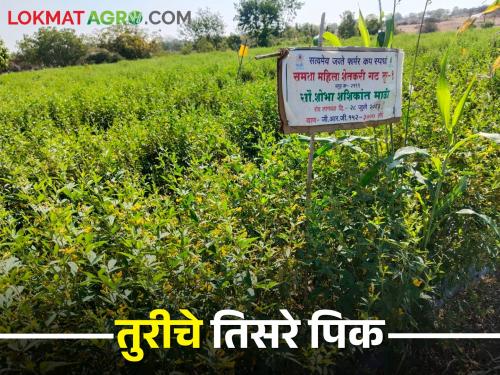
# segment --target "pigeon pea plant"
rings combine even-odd
[[[446,209],[451,205],[458,195],[460,195],[466,187],[466,177],[462,177],[458,184],[449,194],[442,198],[441,193],[442,187],[446,177],[448,164],[454,153],[468,142],[481,137],[492,140],[498,144],[500,141],[500,135],[480,132],[459,140],[457,140],[456,131],[458,125],[464,112],[464,108],[468,98],[476,79],[475,76],[470,82],[457,104],[452,115],[451,110],[451,94],[448,81],[446,75],[448,56],[448,51],[441,60],[439,75],[436,88],[436,96],[444,127],[448,137],[448,143],[443,160],[436,156],[431,157],[432,163],[439,176],[433,192],[433,196],[432,207],[430,215],[426,222],[423,247],[427,248],[431,237],[442,219]],[[493,227],[498,235],[498,231],[492,220],[482,215],[476,214]],[[476,213],[471,210],[460,210],[461,214]]]
[[[476,81],[476,76],[471,80],[454,109],[452,114],[451,107],[451,93],[446,74],[448,59],[448,50],[440,61],[440,70],[436,90],[436,96],[445,131],[447,135],[448,141],[444,157],[431,156],[427,150],[411,146],[401,148],[391,155],[377,162],[362,178],[361,184],[366,185],[372,180],[380,166],[385,165],[388,170],[392,170],[402,165],[406,157],[413,155],[422,155],[431,159],[434,170],[438,176],[436,183],[432,184],[419,172],[410,167],[410,171],[421,181],[427,182],[431,190],[432,201],[430,205],[430,212],[425,219],[424,232],[421,243],[423,249],[427,249],[432,236],[440,224],[446,217],[453,202],[463,193],[467,186],[467,177],[463,176],[451,192],[442,197],[442,189],[448,173],[448,164],[453,155],[468,142],[481,138],[488,139],[500,144],[500,135],[480,132],[458,140],[456,134],[457,127],[462,117],[468,97]],[[339,138],[320,138],[316,140],[322,145],[314,154],[315,159],[336,146],[347,146],[358,152],[363,151],[358,147],[353,145],[352,141],[373,141],[368,137],[359,137],[348,136]],[[385,32],[380,33],[375,42],[375,47],[391,48],[393,43],[394,29],[394,19],[390,16],[386,21]],[[372,43],[361,11],[360,9],[357,25],[364,47],[370,47]],[[493,229],[495,233],[500,234],[493,219],[470,209],[463,209],[456,213],[475,215],[480,218]],[[342,47],[342,41],[334,34],[328,31],[323,34],[323,38],[334,47]],[[497,1],[486,9],[484,14],[497,10],[500,6]],[[375,152],[378,160],[378,141],[375,136]],[[465,31],[470,25],[466,23],[459,32]],[[310,137],[301,137],[300,140],[308,142]],[[393,150],[392,133],[391,127],[391,150]],[[390,149],[387,142],[386,149]]]
[[[490,144],[475,141],[483,137],[497,139],[494,134],[470,137],[475,132],[498,132],[498,73],[490,79],[481,78],[498,56],[492,40],[496,30],[478,28],[461,36],[450,51],[468,51],[447,75],[452,88],[469,72],[478,76],[454,123],[450,94],[449,125],[455,124],[451,133],[441,124],[433,96],[442,53],[455,38],[454,33],[424,34],[416,63],[411,135],[412,147],[391,150],[387,143],[378,142],[369,129],[336,132],[333,138],[317,138],[312,212],[307,212],[304,203],[307,150],[296,135],[281,142],[276,99],[276,65],[270,60],[245,65],[240,82],[234,80],[235,53],[229,51],[185,56],[171,54],[147,60],[0,75],[0,332],[114,332],[114,319],[144,319],[153,308],[165,308],[173,313],[184,307],[205,320],[224,307],[244,311],[246,319],[282,319],[279,308],[287,308],[295,318],[307,319],[317,309],[335,309],[348,319],[384,319],[393,332],[425,331],[437,323],[431,304],[448,278],[458,279],[473,265],[498,267],[498,242],[493,231],[483,230],[481,219],[495,228],[499,152]],[[164,372],[264,372],[272,372],[301,363],[302,372],[333,373],[335,363],[356,363],[357,354],[331,346],[311,351],[307,329],[297,337],[298,350],[214,350],[204,335],[201,351],[155,350],[146,354],[144,369],[149,372],[158,362]],[[34,344],[0,342],[0,368],[13,372],[48,373],[46,369],[75,354],[71,345],[41,341]],[[82,342],[78,366],[61,368],[57,373],[127,373],[120,363],[108,359],[121,356],[114,342]],[[405,73],[410,72],[417,37],[409,33],[396,35],[395,43],[407,53]],[[403,144],[404,126],[394,126],[394,144]],[[428,227],[432,230],[425,250],[424,243]],[[462,215],[477,213],[477,222]],[[400,366],[393,356],[386,364]],[[395,374],[395,367],[378,371]],[[360,38],[342,42],[359,44]],[[269,53],[270,48],[250,53]]]
[[[432,236],[444,220],[450,215],[453,204],[466,191],[468,179],[466,175],[462,176],[456,185],[447,194],[443,194],[443,187],[449,176],[449,163],[456,152],[469,142],[480,139],[492,140],[495,144],[500,144],[500,135],[496,133],[479,132],[462,138],[457,138],[458,126],[464,114],[468,98],[477,79],[473,77],[452,112],[452,100],[450,88],[446,74],[448,59],[448,51],[441,60],[439,74],[436,87],[436,97],[443,124],[443,129],[447,137],[447,144],[444,150],[444,155],[433,155],[426,149],[413,146],[406,146],[399,149],[393,154],[375,163],[362,177],[360,182],[362,186],[366,186],[374,179],[381,167],[385,167],[387,173],[398,169],[407,171],[419,182],[427,186],[431,200],[427,205],[419,192],[415,189],[415,194],[424,209],[423,220],[424,224],[421,244],[422,250],[428,250]],[[411,156],[419,156],[431,160],[431,170],[437,177],[435,181],[431,181],[433,176],[426,177],[424,172],[417,170],[409,160]],[[493,230],[498,237],[499,232],[494,220],[486,215],[478,213],[470,209],[463,209],[455,213],[463,215],[474,215],[478,217]]]

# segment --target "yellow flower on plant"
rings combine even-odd
[[[139,218],[135,218],[132,220],[132,224],[137,225],[137,226],[145,224],[145,219],[142,217],[137,217]]]
[[[423,281],[421,279],[417,278],[413,278],[412,282],[414,286],[418,288],[419,287],[422,285]]]
[[[125,314],[126,309],[127,311],[127,306],[123,304],[121,304],[118,309],[118,311],[117,309],[118,316],[124,316]]]
[[[500,55],[496,60],[492,66],[492,71],[495,72],[496,72],[496,70],[500,68]]]
[[[229,252],[229,248],[226,246],[224,245],[219,248],[220,255],[221,254],[224,258]]]
[[[163,287],[164,291],[167,293],[168,293],[172,292],[173,288],[168,282],[166,282]]]
[[[68,247],[70,248],[65,248],[58,250],[61,252],[68,255],[75,253],[75,251],[76,251],[74,247]]]

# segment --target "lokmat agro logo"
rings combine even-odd
[[[134,10],[129,12],[121,11],[104,11],[100,13],[96,11],[91,11],[86,25],[138,25],[142,23],[147,24],[157,25],[162,23],[168,25],[176,23],[178,24],[191,22],[191,11],[183,12],[179,11],[175,12],[171,11],[157,11],[157,10],[150,12],[147,21],[140,10]]]
[[[133,25],[139,25],[143,20],[143,16],[141,11],[135,10],[128,13],[124,11],[115,11],[115,12],[107,10],[99,13],[96,11],[91,11],[89,17],[87,21],[87,25],[124,25],[128,24]]]
[[[120,10],[113,11],[107,10],[101,12],[94,10],[89,11],[81,10],[30,10],[14,11],[8,10],[8,25],[38,25],[47,26],[82,25],[84,24],[93,26],[98,25],[110,26],[111,25],[139,25],[143,23],[146,25],[150,24],[155,25],[163,24],[167,25],[189,23],[191,22],[191,11],[173,11],[169,10],[163,11],[155,10],[150,12],[146,19],[141,11],[137,10],[128,11]]]
[[[133,25],[137,25],[141,23],[143,19],[143,16],[141,12],[139,11],[133,11],[128,14],[128,22]]]

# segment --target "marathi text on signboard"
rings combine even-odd
[[[278,89],[281,121],[284,133],[301,132],[310,133],[318,131],[332,131],[338,129],[353,129],[398,121],[401,116],[401,97],[403,52],[395,49],[348,47],[342,48],[316,48],[292,49],[283,54],[278,63],[279,79]]]

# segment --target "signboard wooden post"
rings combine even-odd
[[[282,49],[280,52],[256,57],[257,58],[278,57],[278,99],[281,128],[285,134],[296,133],[304,133],[310,135],[308,166],[307,173],[306,206],[310,206],[315,135],[319,132],[332,132],[343,129],[356,129],[397,122],[401,119],[402,76],[404,55],[403,50],[386,48],[348,47],[322,47],[325,19],[325,13],[322,13],[318,47]]]
[[[310,207],[311,195],[312,189],[313,167],[315,140],[314,132],[310,137],[309,149],[308,166],[307,172],[306,195],[306,208],[309,209]],[[318,41],[318,47],[321,48],[323,44],[323,37],[325,26],[325,21],[326,13],[322,12],[319,34]],[[283,53],[282,57],[278,61],[278,81],[279,83],[281,79],[280,68],[281,61],[286,57]],[[281,116],[281,108],[280,110],[280,118]],[[278,90],[280,86],[278,83]],[[280,95],[278,92],[278,97]]]
[[[355,129],[400,121],[401,115],[401,99],[403,52],[397,49],[354,47],[339,47],[337,48],[294,48],[282,53],[278,61],[278,92],[279,110],[283,132],[287,134],[292,133],[304,133],[312,135],[317,132],[329,132],[341,129]]]
[[[404,53],[396,49],[354,47],[320,48],[298,48],[282,51],[278,61],[278,101],[282,130],[285,134],[294,133],[304,133],[310,135],[309,155],[307,175],[306,201],[309,206],[311,196],[312,172],[314,153],[314,135],[318,132],[330,132],[342,129],[356,129],[400,121],[401,115],[402,72]]]

